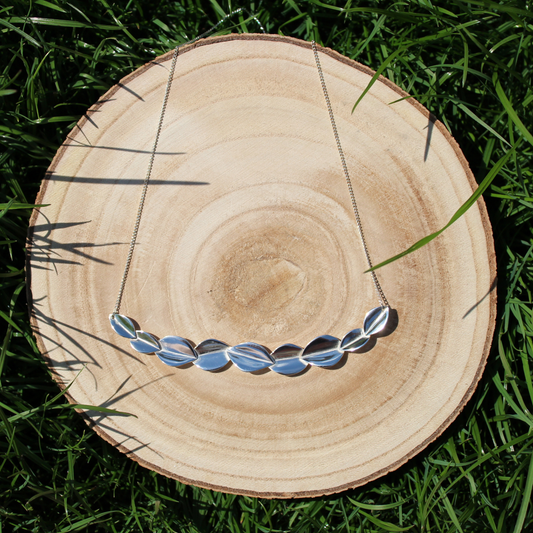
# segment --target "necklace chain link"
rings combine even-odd
[[[341,144],[332,108],[323,73],[315,41],[312,41],[312,47],[320,80],[336,143],[349,192],[357,226],[360,238],[369,269],[373,267],[364,235],[360,216],[344,154]],[[375,289],[378,295],[378,299],[382,307],[388,307],[388,303],[375,272],[374,270],[370,272]]]
[[[233,16],[244,11],[248,13],[253,20],[257,23],[263,33],[266,33],[264,28],[256,17],[251,15],[247,9],[240,8],[231,12],[222,18],[219,22],[203,33],[193,39],[179,45],[175,47],[172,59],[167,83],[158,125],[143,186],[140,199],[125,266],[121,280],[118,294],[113,313],[114,315],[119,313],[125,287],[130,268],[144,206],[149,181],[151,177],[154,161],[161,132],[169,96],[180,48],[186,45],[193,44],[214,31],[227,20]]]

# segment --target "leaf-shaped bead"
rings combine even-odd
[[[219,370],[228,364],[229,360],[227,354],[227,350],[229,346],[225,343],[214,339],[208,339],[196,346],[195,350],[198,356],[198,357],[194,363],[199,369],[210,371]]]
[[[127,338],[132,339],[136,339],[136,329],[132,321],[127,317],[123,315],[117,314],[110,314],[109,318],[111,326],[116,333],[121,336]]]
[[[365,316],[363,328],[365,335],[370,336],[378,333],[382,331],[385,327],[389,319],[390,307],[379,307],[375,308],[368,312],[366,316]]]
[[[343,356],[343,352],[340,348],[340,341],[338,338],[328,335],[323,335],[312,340],[306,347],[303,352],[302,357],[303,360],[312,365],[326,367],[332,366],[339,362]]]
[[[354,352],[363,347],[367,343],[370,338],[367,334],[366,336],[364,332],[360,327],[351,331],[345,335],[341,342],[340,346],[342,351]]]
[[[161,361],[170,366],[180,366],[194,361],[198,358],[196,352],[189,342],[184,338],[177,336],[167,336],[160,340],[161,349],[156,354],[161,360]]]
[[[250,372],[264,369],[273,365],[274,361],[267,350],[259,344],[249,342],[247,343],[243,343],[229,348],[227,352],[230,359],[239,369],[245,372]]]
[[[143,354],[151,353],[159,351],[161,347],[158,341],[150,334],[140,330],[136,330],[136,339],[131,340],[130,344],[133,349],[140,353],[145,353]]]
[[[293,375],[301,372],[309,365],[300,358],[303,351],[302,348],[293,344],[284,344],[276,349],[271,355],[275,362],[271,369],[273,371],[285,375]]]

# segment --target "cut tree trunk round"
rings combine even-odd
[[[40,350],[70,401],[87,407],[78,410],[97,433],[140,464],[184,482],[227,492],[267,497],[319,496],[360,485],[399,467],[438,437],[464,407],[481,376],[490,347],[496,314],[495,259],[490,225],[482,199],[432,243],[376,272],[393,311],[389,329],[361,352],[349,353],[332,369],[313,367],[293,378],[272,372],[243,373],[233,364],[218,372],[204,371],[193,365],[177,368],[164,365],[157,356],[139,354],[111,329],[108,316],[113,312],[159,118],[171,60],[171,52],[147,64],[117,84],[87,112],[59,150],[44,181],[36,203],[47,205],[34,211],[29,236],[28,273],[31,277],[32,321]],[[203,40],[180,51],[129,275],[120,312],[156,336],[179,335],[196,344],[211,337],[232,345],[252,340],[272,350],[285,342],[303,346],[325,333],[339,338],[361,325],[366,313],[379,304],[367,267],[310,42],[269,35],[230,35]],[[354,103],[371,80],[373,71],[328,49],[318,50],[371,258],[376,265],[444,226],[477,186],[463,154],[444,126],[391,82],[380,77],[353,112]]]

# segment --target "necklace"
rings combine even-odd
[[[134,322],[127,316],[120,314],[120,307],[128,275],[132,260],[146,195],[172,84],[180,46],[174,50],[158,125],[143,187],[125,266],[114,311],[109,315],[111,327],[119,335],[130,340],[131,347],[136,351],[143,354],[156,354],[162,362],[170,366],[180,366],[192,363],[200,369],[211,371],[222,369],[231,362],[244,372],[252,372],[269,368],[278,374],[293,375],[302,372],[308,365],[330,367],[338,363],[346,352],[356,352],[365,346],[372,336],[384,330],[389,319],[390,307],[374,271],[370,271],[371,279],[377,294],[379,306],[372,309],[365,316],[362,327],[351,330],[341,339],[328,335],[322,335],[314,339],[304,348],[291,344],[284,344],[271,352],[265,347],[251,341],[232,346],[216,339],[208,339],[195,346],[188,340],[182,337],[171,335],[160,339],[149,333],[137,328]],[[349,192],[358,232],[368,267],[372,269],[372,263],[365,239],[361,220],[339,136],[322,69],[316,43],[312,41],[312,48],[323,93],[343,171]],[[184,44],[194,43],[214,29],[228,18],[243,10],[239,9],[226,16],[215,26],[197,38]]]

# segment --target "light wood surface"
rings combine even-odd
[[[67,395],[73,403],[111,408],[135,416],[80,410],[93,429],[139,463],[185,482],[228,492],[270,497],[314,496],[336,492],[365,483],[399,467],[441,434],[469,400],[485,366],[495,321],[495,261],[490,224],[482,200],[430,245],[378,271],[379,279],[397,317],[396,329],[363,354],[349,354],[338,369],[313,368],[294,378],[267,372],[260,375],[242,373],[234,365],[219,373],[165,366],[154,356],[137,354],[109,326],[161,107],[171,56],[167,54],[123,79],[93,106],[65,141],[50,168],[36,202],[50,205],[33,213],[29,238],[33,326],[42,352],[61,387],[71,384]],[[310,44],[278,36],[234,35],[204,40],[181,51],[121,312],[157,336],[180,335],[198,343],[211,337],[233,344],[252,340],[273,349],[286,341],[304,346],[319,334],[341,336],[361,324],[366,312],[379,304],[366,267]],[[320,49],[322,65],[372,257],[377,264],[444,225],[476,186],[461,150],[444,127],[413,99],[398,101],[405,93],[381,77],[352,115],[351,108],[371,78],[372,71],[327,49]]]

